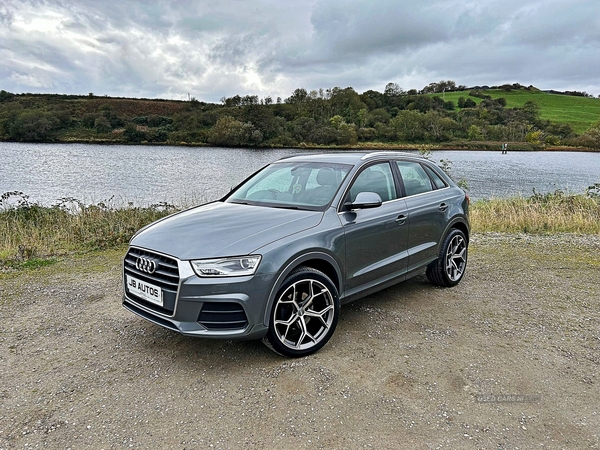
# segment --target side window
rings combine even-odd
[[[429,167],[425,166],[424,165],[425,170],[430,177],[434,184],[436,189],[441,189],[447,186],[446,185],[446,184],[436,172]]]
[[[350,201],[354,201],[358,193],[363,192],[375,192],[380,196],[383,202],[389,201],[397,198],[395,186],[390,166],[387,162],[372,165],[363,170],[354,181],[350,191]]]
[[[407,196],[415,195],[433,190],[433,186],[431,181],[424,169],[419,163],[403,161],[396,161],[403,181]]]

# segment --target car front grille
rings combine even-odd
[[[240,304],[232,302],[204,302],[201,312],[198,318],[198,323],[209,330],[219,330],[242,329],[246,327],[248,322],[244,309]]]
[[[133,277],[161,288],[163,293],[163,307],[147,301],[135,295],[128,290],[127,293],[129,297],[139,304],[147,308],[166,315],[172,315],[174,310],[179,282],[179,270],[177,261],[172,258],[152,252],[131,247],[126,255],[124,262],[124,273]],[[156,268],[152,274],[139,270],[136,266],[138,259],[142,257],[151,259],[156,261]]]

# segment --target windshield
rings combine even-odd
[[[351,165],[327,163],[301,163],[289,161],[283,161],[269,165],[241,185],[237,190],[230,194],[226,201],[228,202],[297,209],[321,210],[329,205],[344,179],[352,167]]]

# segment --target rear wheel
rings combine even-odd
[[[338,292],[334,284],[323,272],[307,267],[300,267],[292,272],[284,282],[277,294],[271,311],[268,332],[264,341],[272,350],[285,356],[296,357],[306,356],[317,351],[325,345],[332,335],[336,327],[340,309]]]
[[[462,278],[466,269],[468,249],[468,243],[464,233],[458,229],[452,229],[446,236],[443,241],[438,258],[427,267],[426,273],[427,277],[432,284],[445,287],[451,287],[457,285]]]

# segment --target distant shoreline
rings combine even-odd
[[[501,151],[503,142],[495,142],[491,141],[462,143],[453,145],[433,144],[392,144],[373,142],[354,145],[336,146],[315,145],[277,146],[231,146],[227,147],[193,142],[170,142],[160,143],[143,141],[138,143],[126,142],[116,140],[112,141],[104,140],[83,140],[31,142],[0,140],[0,143],[33,144],[50,144],[65,145],[74,144],[138,146],[167,147],[193,147],[241,149],[271,150],[282,149],[315,150],[378,151],[418,151],[422,150],[435,151]],[[538,152],[542,151],[563,152],[577,152],[600,153],[600,149],[580,147],[558,146],[533,146],[529,144],[520,142],[512,143],[508,142],[508,152]]]

